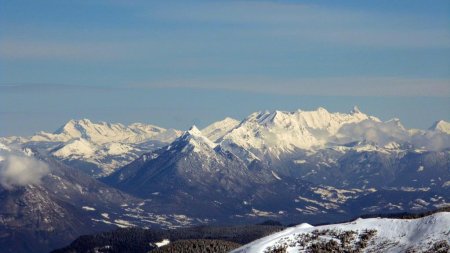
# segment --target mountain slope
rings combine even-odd
[[[213,123],[201,130],[204,136],[205,136],[214,142],[218,141],[221,138],[226,134],[239,125],[240,121],[228,117],[224,119]]]
[[[316,205],[324,197],[314,191],[320,191],[323,187],[292,177],[282,177],[269,167],[256,161],[248,165],[237,157],[213,143],[193,127],[170,145],[148,154],[144,155],[139,159],[117,171],[103,180],[109,184],[131,194],[148,200],[148,207],[159,212],[174,212],[204,219],[213,219],[219,222],[242,222],[246,220],[258,220],[269,217],[285,220],[306,219],[316,222],[325,217],[332,220],[340,220],[353,216],[346,209],[344,204],[346,200],[336,203],[329,201]],[[368,190],[347,191],[348,199],[369,194]]]
[[[108,175],[118,168],[122,167],[136,159],[144,153],[158,148],[166,144],[171,142],[181,134],[180,130],[166,129],[148,124],[136,123],[127,126],[120,124],[102,122],[96,123],[86,119],[80,120],[70,120],[53,133],[40,132],[33,136],[29,137],[16,137],[0,138],[6,143],[17,145],[21,145],[35,149],[42,153],[48,154],[68,165],[72,167],[77,168],[94,177],[100,177]]]
[[[450,227],[450,212],[440,212],[422,218],[414,219],[392,219],[382,218],[358,219],[352,222],[314,227],[307,224],[302,224],[260,239],[233,251],[233,253],[272,252],[300,252],[321,251],[319,250],[342,252],[345,250],[360,250],[363,252],[404,252],[408,250],[436,252],[448,252],[450,249],[450,236],[448,228]]]
[[[107,183],[133,195],[151,200],[152,208],[163,212],[172,209],[197,217],[214,217],[219,221],[247,220],[253,218],[270,217],[282,220],[304,220],[315,222],[321,219],[337,221],[365,213],[411,211],[423,211],[447,205],[450,201],[449,197],[450,191],[450,153],[446,150],[426,150],[427,146],[419,146],[419,142],[414,142],[410,132],[396,119],[383,122],[374,117],[363,114],[356,107],[350,114],[330,113],[323,109],[311,112],[292,112],[254,113],[214,143],[196,128],[192,128],[168,146],[146,154],[105,179]],[[431,130],[413,134],[434,136],[446,145],[450,145],[449,135]],[[378,207],[372,204],[380,202]],[[313,140],[308,145],[307,140]]]
[[[119,124],[93,123],[87,120],[69,122],[53,134],[41,134],[33,140],[17,137],[0,139],[0,246],[25,251],[33,247],[55,245],[85,231],[95,231],[114,226],[158,226],[171,228],[196,224],[256,222],[270,218],[289,223],[303,221],[312,223],[342,221],[361,214],[425,211],[448,205],[450,201],[450,135],[438,129],[424,130],[406,129],[398,119],[382,122],[376,118],[362,113],[356,108],[348,114],[331,113],[320,107],[317,111],[275,112],[254,113],[239,123],[230,119],[213,124],[201,133],[195,126],[183,133],[140,124],[125,126]],[[166,140],[179,136],[170,143],[164,143],[153,139]],[[108,186],[92,178],[110,175],[102,179]],[[21,163],[17,163],[21,156],[28,157]]]
[[[83,119],[79,120],[70,120],[53,133],[41,132],[31,137],[31,141],[40,141],[63,142],[78,138],[82,138],[93,142],[97,144],[102,144],[112,142],[133,143],[137,143],[145,141],[149,139],[160,141],[166,141],[175,138],[177,134],[176,131],[171,130],[167,130],[163,128],[151,125],[136,123],[126,126],[120,124],[108,123],[104,122],[94,123],[87,119]],[[168,131],[173,135],[171,138],[166,135]]]
[[[181,220],[177,217],[168,215],[160,215],[144,210],[145,201],[129,195],[108,186],[94,179],[77,169],[71,168],[51,158],[27,149],[23,151],[8,147],[9,152],[4,151],[0,154],[3,159],[0,163],[0,247],[3,252],[46,252],[56,247],[60,247],[82,234],[108,230],[116,227],[145,226],[175,226],[181,224],[188,225],[190,222],[188,216]],[[36,173],[37,168],[43,173]]]
[[[445,132],[445,122],[441,120],[436,129],[426,131],[422,130],[407,130],[397,118],[384,122],[375,117],[367,115],[355,108],[348,114],[342,113],[331,113],[321,107],[314,111],[303,111],[285,112],[281,111],[253,113],[220,139],[221,147],[239,156],[242,160],[251,162],[256,159],[269,161],[278,160],[283,156],[300,152],[311,153],[328,148],[338,148],[342,151],[351,149],[355,150],[368,148],[377,149],[383,148],[392,151],[399,151],[403,149],[440,151],[450,148],[450,135]]]
[[[243,149],[262,159],[266,156],[277,157],[283,153],[292,152],[298,149],[308,149],[322,147],[326,144],[328,137],[335,135],[344,124],[359,122],[366,120],[378,122],[378,119],[362,113],[356,108],[350,114],[334,113],[330,113],[323,108],[319,108],[315,111],[305,111],[285,112],[281,111],[253,113],[241,122],[239,126],[235,128],[223,137],[221,144],[224,148],[235,153],[243,153],[235,149]]]
[[[222,150],[206,137],[194,126],[168,146],[149,154],[143,156],[134,162],[117,171],[104,180],[109,184],[139,197],[151,198],[153,203],[165,203],[159,207],[169,211],[183,210],[193,215],[212,215],[216,212],[221,213],[229,208],[234,211],[230,206],[224,209],[231,200],[236,204],[235,198],[241,199],[248,198],[252,185],[259,181],[274,181],[273,176],[266,173],[254,173],[238,158],[230,153]],[[242,203],[235,207],[239,209]]]
[[[123,213],[121,203],[137,204],[138,200],[109,187],[74,169],[69,168],[55,161],[32,153],[31,157],[23,156],[15,156],[15,165],[11,167],[12,160],[6,156],[6,161],[0,164],[0,168],[2,172],[2,184],[0,188],[0,230],[2,234],[0,241],[0,247],[7,252],[45,252],[52,248],[63,244],[84,233],[95,231],[99,231],[113,227],[114,222],[110,224],[96,222],[92,219],[101,219],[101,212],[111,212],[111,220],[118,219]],[[48,167],[48,171],[40,181],[24,181],[27,173],[32,173],[36,168],[17,167],[39,164]],[[5,184],[6,177],[11,184]],[[18,163],[22,161],[22,166]],[[122,213],[118,215],[112,213]]]
[[[445,120],[441,120],[436,122],[430,127],[430,130],[440,131],[444,133],[450,134],[450,122],[444,121]]]

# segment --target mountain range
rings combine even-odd
[[[288,223],[309,222],[336,222],[369,213],[420,212],[450,205],[450,142],[449,123],[441,119],[426,130],[406,129],[398,119],[384,121],[363,113],[356,107],[348,113],[332,113],[323,108],[312,111],[269,111],[253,113],[241,121],[229,118],[214,123],[201,130],[194,126],[184,131],[137,123],[127,126],[102,122],[95,123],[85,119],[69,121],[53,133],[40,132],[30,137],[0,137],[0,200],[2,208],[0,214],[0,245],[17,252],[40,247],[43,252],[67,242],[80,234],[109,229],[114,226],[162,227],[166,228],[211,223],[222,224],[255,222],[270,218]]]

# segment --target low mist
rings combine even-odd
[[[37,185],[41,183],[41,179],[50,172],[49,168],[47,164],[34,158],[25,156],[13,155],[8,154],[5,159],[0,165],[0,185],[7,189],[11,189],[17,186],[33,185]]]

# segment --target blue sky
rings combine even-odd
[[[349,111],[355,103],[364,111],[384,119],[399,117],[407,127],[427,128],[437,119],[450,119],[450,14],[450,1],[203,1],[137,1],[131,0],[41,1],[2,0],[0,4],[0,135],[29,134],[39,130],[53,130],[71,118],[81,118],[128,123],[136,121],[184,129],[193,123],[202,126],[226,116],[241,118],[254,111],[269,109],[293,110],[298,109],[312,109],[322,106],[331,111]]]

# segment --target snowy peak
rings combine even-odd
[[[64,133],[71,134],[69,133],[75,134],[86,129],[88,129],[94,127],[94,123],[93,123],[88,119],[83,119],[77,120],[71,119],[66,123],[54,132],[54,134],[60,134]],[[103,126],[104,122],[103,122],[102,122],[98,124]]]
[[[10,149],[7,145],[0,142],[0,151],[3,151],[1,150],[6,151],[10,151]]]
[[[230,131],[239,125],[240,121],[237,120],[232,118],[226,117],[225,119],[213,123],[201,130],[204,135],[212,141],[215,142],[217,141]]]
[[[156,134],[161,133],[165,131],[165,129],[157,126],[147,124],[139,123],[134,123],[127,126],[135,132],[139,134],[154,133]]]
[[[73,156],[80,157],[88,157],[92,156],[95,152],[97,148],[91,143],[85,139],[81,138],[77,138],[70,141],[54,152],[53,151],[53,155],[60,158],[64,158]]]
[[[279,111],[277,110],[272,112],[266,111],[264,112],[254,113],[244,120],[244,122],[252,121],[262,125],[271,126],[275,125],[283,127],[297,126],[301,128],[307,128],[319,130],[325,130],[334,133],[344,124],[349,123],[359,122],[363,120],[370,119],[376,121],[381,121],[375,117],[369,116],[359,111],[359,110],[356,106],[350,114],[338,113],[331,113],[324,108],[320,107],[313,111],[304,111],[300,110],[293,112]]]
[[[436,122],[428,129],[438,131],[448,134],[450,134],[450,122],[444,121],[445,120],[440,120]]]
[[[396,118],[394,118],[385,122],[387,123],[385,124],[389,124],[398,128],[402,130],[406,130],[406,129],[401,122],[400,119]]]
[[[32,141],[47,141],[66,142],[78,138],[83,138],[98,144],[103,144],[112,142],[133,143],[139,143],[150,140],[156,140],[166,142],[172,141],[180,135],[180,131],[172,130],[169,131],[163,128],[151,125],[139,123],[135,123],[128,126],[118,123],[113,123],[101,122],[95,123],[87,119],[82,119],[80,120],[70,120],[53,133],[41,132],[31,138]]]
[[[357,114],[361,113],[360,108],[359,110],[358,106],[355,105],[351,111],[349,112],[352,114]]]
[[[187,132],[189,135],[202,136],[202,134],[200,130],[194,125],[192,126],[191,126]]]
[[[194,125],[187,131],[186,131],[167,148],[170,149],[177,149],[183,152],[192,151],[197,152],[209,152],[213,150],[216,144],[203,135],[201,131]]]
[[[22,143],[26,143],[30,141],[43,148],[50,154],[64,162],[77,167],[91,174],[95,177],[102,176],[109,174],[117,168],[121,167],[129,163],[144,153],[155,149],[175,140],[183,132],[172,129],[166,129],[148,124],[134,123],[128,126],[119,123],[93,122],[88,119],[83,119],[79,120],[70,120],[53,133],[40,132]]]
[[[339,129],[347,124],[361,122],[365,120],[380,122],[377,118],[369,116],[354,109],[352,114],[332,113],[321,107],[313,111],[304,111],[300,110],[292,112],[280,111],[275,111],[271,112],[267,111],[254,113],[249,116],[222,138],[221,144],[227,149],[235,153],[249,153],[236,150],[236,146],[255,154],[259,157],[268,154],[272,156],[278,156],[282,153],[294,151],[296,149],[309,149],[313,148],[324,147],[330,137],[338,133]]]

